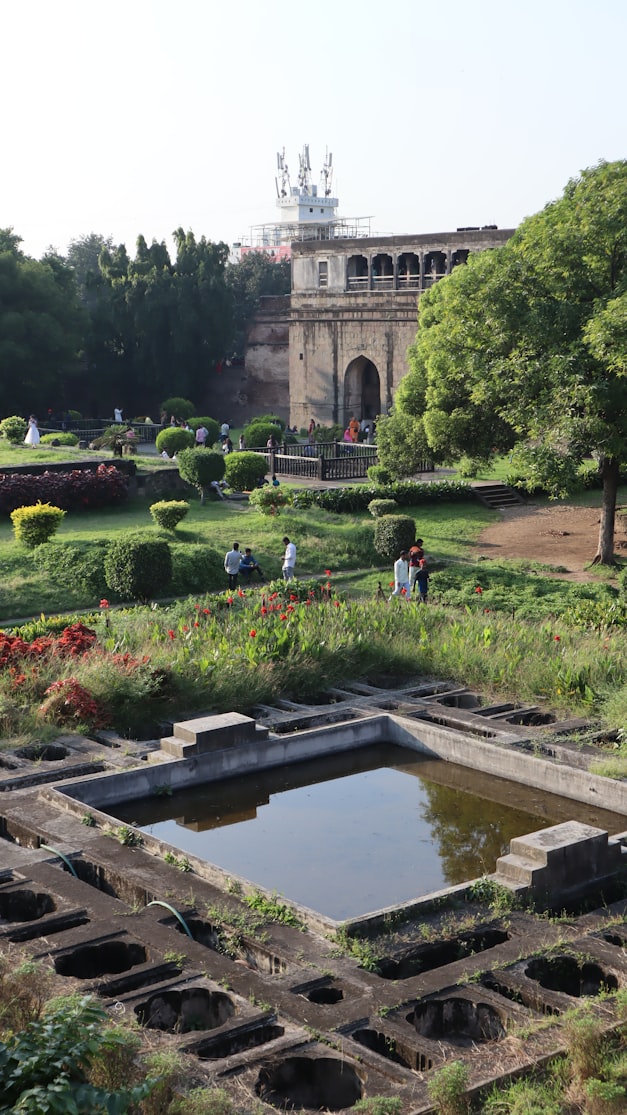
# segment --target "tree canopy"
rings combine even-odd
[[[0,413],[28,412],[43,406],[55,408],[62,381],[71,386],[79,371],[79,354],[84,334],[84,319],[80,307],[73,273],[61,258],[51,253],[39,261],[26,257],[20,249],[20,238],[10,229],[0,230]]]
[[[422,296],[416,342],[410,351],[410,371],[399,387],[392,415],[379,424],[382,463],[397,473],[413,446],[441,461],[454,460],[465,454],[486,461],[492,451],[512,448],[525,461],[530,483],[543,482],[556,494],[567,493],[585,456],[596,456],[603,485],[603,509],[596,561],[612,562],[615,503],[620,468],[627,460],[627,161],[620,161],[593,166],[569,182],[562,197],[525,221],[506,245],[474,256]]]

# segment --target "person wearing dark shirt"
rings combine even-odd
[[[245,551],[241,558],[239,568],[239,573],[243,578],[245,582],[251,582],[253,572],[257,572],[260,578],[263,579],[263,573],[259,565],[255,559],[250,548],[245,548]]]

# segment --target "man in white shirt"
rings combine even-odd
[[[239,571],[241,556],[238,542],[234,542],[232,550],[227,552],[224,559],[224,568],[228,576],[228,586],[231,591],[237,587],[237,579]]]
[[[285,546],[285,550],[282,568],[283,577],[285,581],[289,581],[294,578],[296,559],[296,547],[294,543],[290,542],[289,538],[285,536],[282,541]]]
[[[394,565],[394,572],[395,586],[389,600],[396,596],[404,596],[409,603],[411,597],[411,592],[409,578],[409,572],[408,555],[406,550],[402,550],[399,557]]]

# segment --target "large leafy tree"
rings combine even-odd
[[[71,405],[73,385],[80,371],[79,354],[83,340],[84,321],[79,304],[73,273],[61,258],[52,252],[39,261],[22,254],[20,238],[10,229],[0,230],[0,413],[7,414],[34,411],[41,413],[49,406]]]
[[[558,495],[568,492],[584,457],[595,454],[603,486],[603,506],[596,561],[612,563],[616,497],[620,467],[627,461],[627,162],[621,161],[591,167],[567,185],[562,197],[523,223],[506,246],[476,256],[430,290],[421,301],[418,335],[410,356],[410,373],[399,389],[392,422],[411,421],[425,448],[441,460],[453,460],[467,454],[485,460],[494,448],[502,450],[515,443],[528,468],[530,482],[543,481]]]
[[[208,402],[210,372],[227,351],[231,337],[231,296],[224,279],[228,248],[179,229],[174,233],[177,254],[173,263],[164,242],[147,243],[143,236],[138,237],[135,258],[131,259],[123,245],[112,248],[105,243],[99,257],[98,274],[86,277],[91,326],[89,342],[89,361],[100,394],[99,407],[121,405],[128,411],[155,412],[160,400],[173,393],[190,397],[201,407]]]

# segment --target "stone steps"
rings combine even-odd
[[[497,482],[488,484],[484,483],[471,485],[475,496],[484,504],[494,510],[501,510],[524,505],[525,501],[516,489]]]
[[[161,739],[161,753],[176,758],[188,758],[192,756],[225,749],[242,744],[268,739],[268,729],[257,725],[256,720],[235,712],[224,714],[201,717],[173,724],[173,736]]]

